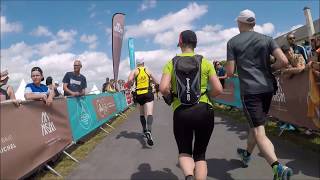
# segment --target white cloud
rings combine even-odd
[[[57,34],[57,39],[62,42],[68,41],[72,41],[74,40],[74,36],[77,35],[77,31],[73,30],[67,31],[63,30],[59,30]]]
[[[96,7],[96,4],[91,4],[89,8],[88,7],[88,11],[90,14],[91,15],[88,17],[93,18],[95,17],[97,13],[94,11]]]
[[[49,31],[47,27],[43,26],[39,26],[31,32],[32,35],[40,37],[40,36],[44,36],[53,37],[53,36],[52,32]]]
[[[171,29],[173,29],[173,27],[186,26],[191,26],[190,24],[193,20],[198,19],[208,11],[206,5],[199,5],[196,3],[190,3],[187,7],[175,13],[170,13],[165,16],[164,16],[157,20],[151,19],[147,19],[141,22],[140,24],[136,25],[128,25],[127,28],[126,36],[129,37],[144,37],[148,36],[167,31]]]
[[[260,33],[270,35],[274,32],[274,28],[275,29],[273,24],[271,23],[266,23],[262,25],[256,25],[254,28],[254,30]]]
[[[94,13],[93,11],[90,15],[90,18],[94,18],[96,15],[95,11]]]
[[[0,19],[0,24],[1,22],[0,26],[1,34],[5,33],[16,32],[21,32],[23,27],[22,26],[20,23],[16,22],[8,22],[5,16],[1,16]]]
[[[96,5],[97,4],[91,4],[89,8],[88,7],[88,11],[93,11],[95,9]]]
[[[97,36],[95,35],[87,35],[85,34],[80,37],[80,41],[85,43],[89,44],[89,48],[91,49],[95,49],[97,45]]]
[[[156,6],[157,1],[155,0],[144,0],[142,4],[140,6],[138,10],[139,11],[144,11],[148,9],[155,8]]]

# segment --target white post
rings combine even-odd
[[[306,26],[307,26],[309,41],[311,38],[315,33],[315,31],[312,17],[310,8],[308,7],[306,7],[302,10],[304,10],[304,14],[306,19]]]

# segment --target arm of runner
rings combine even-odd
[[[146,71],[148,75],[149,73],[150,78],[151,77],[155,84],[159,84],[158,80],[154,77],[152,73],[147,69]]]
[[[233,77],[234,75],[235,66],[234,62],[236,61],[232,60],[227,60],[226,67],[226,71],[227,77]]]
[[[214,97],[222,93],[223,91],[223,89],[218,77],[216,75],[212,75],[209,77],[209,81],[212,88],[210,92],[210,96]]]
[[[130,72],[128,79],[129,86],[131,86],[133,83],[135,75],[135,71],[137,70],[134,70]]]
[[[161,78],[160,87],[159,86],[160,91],[164,96],[168,96],[171,92],[171,75],[169,74],[163,73]]]
[[[288,64],[288,60],[285,55],[280,48],[277,48],[273,50],[272,55],[276,58],[276,62],[275,63],[271,65],[271,67],[273,70],[277,70],[287,66]]]

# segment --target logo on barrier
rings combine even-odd
[[[100,97],[93,100],[93,102],[97,116],[99,120],[106,118],[112,114],[112,113],[116,112],[116,109],[113,97],[109,96],[103,96],[105,97]]]
[[[81,99],[80,99],[78,104],[77,107],[77,113],[79,116],[80,126],[85,129],[89,129],[90,128],[92,123],[92,119],[89,113],[89,110],[87,105],[85,101]]]
[[[278,102],[281,103],[286,103],[286,98],[280,83],[280,78],[278,77],[276,77],[278,89],[276,93],[277,94],[273,96],[272,101]]]
[[[11,151],[16,148],[16,146],[14,142],[13,136],[10,133],[10,135],[2,137],[1,138],[1,143],[0,154],[5,153]]]
[[[42,112],[41,119],[41,124],[42,136],[45,136],[54,132],[55,130],[56,132],[56,129],[53,123],[53,121],[51,121],[47,113],[46,112]]]

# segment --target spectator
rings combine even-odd
[[[79,60],[75,60],[74,63],[74,71],[72,72],[67,72],[64,77],[63,80],[63,85],[64,95],[67,96],[72,96],[74,97],[81,96],[85,95],[85,89],[87,88],[87,84],[86,77],[80,73],[80,71],[82,67],[81,61]]]
[[[2,72],[1,71],[0,78],[0,102],[2,101],[9,100],[13,100],[16,105],[19,105],[20,101],[15,101],[16,99],[13,88],[11,86],[7,85],[8,79],[9,81],[8,71],[6,70]]]
[[[283,73],[289,75],[297,74],[303,71],[305,67],[305,62],[302,55],[300,54],[295,54],[292,48],[292,47],[286,45],[282,45],[281,48],[283,52],[286,56],[289,62],[289,65],[284,69],[280,71]]]
[[[223,88],[224,88],[225,78],[226,80],[227,76],[226,72],[224,68],[220,63],[221,62],[216,61],[218,62],[215,62],[215,69],[218,77],[221,83]]]
[[[115,85],[115,80],[113,79],[111,79],[110,82],[107,87],[107,92],[116,92]]]
[[[312,48],[309,41],[307,40],[305,40],[303,44],[304,49],[305,48],[308,60],[309,60],[312,54]]]
[[[107,86],[108,86],[110,82],[109,78],[106,78],[106,82],[103,84],[102,88],[102,92],[107,92]]]
[[[64,92],[63,89],[64,88],[60,86],[59,81],[55,81],[54,83],[57,90],[61,97],[62,95],[63,97]]]
[[[289,33],[287,36],[287,41],[290,47],[292,47],[293,50],[295,54],[301,54],[303,57],[305,61],[306,64],[308,61],[308,59],[306,51],[304,47],[296,44],[295,40],[296,38],[293,33]]]
[[[48,76],[46,79],[46,84],[49,89],[54,91],[54,97],[57,97],[61,95],[57,89],[58,85],[57,87],[54,83],[53,85],[53,80],[51,76]]]
[[[24,95],[26,100],[41,100],[47,104],[48,106],[52,104],[54,95],[54,92],[48,88],[48,87],[41,83],[44,79],[43,75],[43,71],[38,67],[33,67],[31,70],[31,77],[33,82],[26,85]]]

